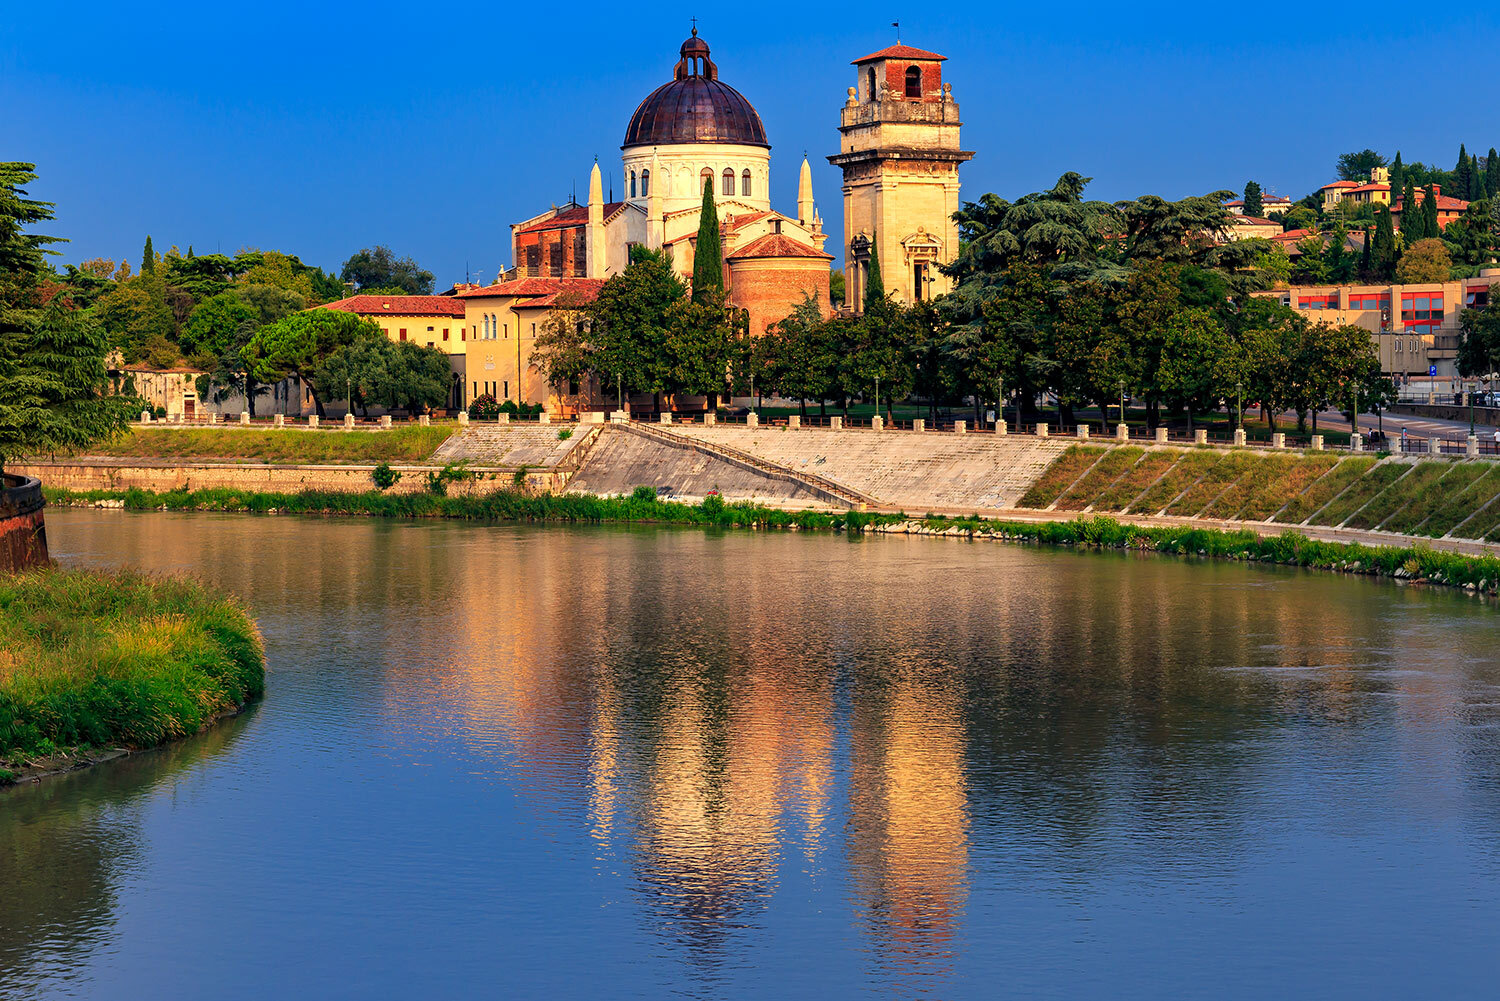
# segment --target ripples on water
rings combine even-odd
[[[1462,596],[1299,572],[919,539],[407,524],[58,511],[48,521],[66,564],[149,564],[195,572],[251,603],[266,635],[271,674],[265,704],[192,742],[0,797],[0,997],[619,997],[1362,996],[1476,993],[1494,971],[1500,707],[1493,606]]]

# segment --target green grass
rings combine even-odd
[[[1337,526],[1342,524],[1375,497],[1381,493],[1410,470],[1411,464],[1396,462],[1381,462],[1373,467],[1367,474],[1361,477],[1309,520],[1310,524],[1322,526]]]
[[[1262,461],[1262,457],[1247,451],[1232,451],[1227,453],[1215,453],[1215,460],[1204,472],[1202,478],[1167,508],[1166,513],[1173,516],[1186,517],[1196,516],[1213,502],[1255,462]]]
[[[1270,521],[1285,524],[1299,524],[1326,505],[1372,468],[1378,460],[1373,456],[1361,456],[1343,459],[1331,470],[1310,484],[1300,493],[1287,499],[1284,508],[1279,508]]]
[[[1137,447],[1111,448],[1083,477],[1057,501],[1056,507],[1060,510],[1082,510],[1140,459],[1145,450]]]
[[[1421,534],[1436,538],[1446,536],[1481,509],[1500,493],[1500,463],[1476,464],[1482,471],[1481,475],[1466,489],[1444,495],[1428,517],[1419,527]]]
[[[1446,467],[1442,476],[1432,487],[1405,498],[1401,504],[1383,518],[1379,526],[1381,530],[1405,534],[1426,535],[1423,525],[1431,513],[1443,504],[1446,499],[1460,494],[1494,467],[1493,462],[1473,460],[1429,463]]]
[[[1192,486],[1217,459],[1215,453],[1199,451],[1179,453],[1180,458],[1161,478],[1131,504],[1128,510],[1131,514],[1156,515],[1186,489]]]
[[[238,604],[192,581],[125,573],[46,570],[0,576],[0,763],[14,765],[63,750],[117,746],[151,747],[198,731],[220,713],[236,708],[263,694],[264,676],[262,645],[252,622]]]
[[[1094,501],[1093,507],[1095,511],[1121,512],[1180,459],[1181,453],[1169,450],[1149,452]]]
[[[1260,487],[1249,494],[1248,499],[1233,516],[1240,520],[1264,521],[1283,507],[1289,499],[1301,494],[1310,484],[1316,482],[1338,463],[1338,457],[1330,455],[1311,455],[1285,462],[1278,474],[1263,481]]]
[[[220,460],[251,460],[274,463],[324,464],[426,461],[454,431],[453,427],[415,425],[387,430],[264,429],[231,427],[182,429],[136,428],[106,444],[90,448],[89,454],[115,457]]]
[[[1091,466],[1108,450],[1104,447],[1071,445],[1047,469],[1032,485],[1018,502],[1018,507],[1041,509],[1052,504]]]
[[[1483,507],[1481,498],[1481,503],[1473,515],[1453,529],[1451,535],[1461,538],[1493,540],[1496,529],[1500,527],[1500,500]]]
[[[1232,519],[1253,497],[1272,483],[1280,480],[1289,474],[1297,460],[1295,456],[1280,454],[1261,456],[1258,461],[1247,463],[1236,479],[1228,485],[1222,493],[1203,509],[1200,516],[1217,519]]]
[[[1421,461],[1414,464],[1409,473],[1375,496],[1361,509],[1350,516],[1346,523],[1347,527],[1359,529],[1376,529],[1389,517],[1407,505],[1436,490],[1438,482],[1451,470],[1451,464],[1441,461]]]

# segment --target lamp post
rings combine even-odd
[[[879,388],[880,380],[878,374],[874,378],[874,384],[875,388],[874,393],[874,412],[875,416],[879,416]]]
[[[620,412],[624,410],[623,405],[622,378],[621,373],[617,373],[617,408]]]
[[[1122,377],[1118,382],[1119,394],[1119,424],[1125,424],[1125,382]]]
[[[346,414],[352,414],[352,376],[346,375]]]
[[[1236,416],[1234,428],[1237,430],[1242,430],[1242,383],[1237,382],[1235,387],[1236,395]]]

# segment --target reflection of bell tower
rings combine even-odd
[[[959,207],[959,165],[975,155],[959,149],[960,119],[949,85],[942,82],[941,55],[898,44],[855,61],[858,85],[850,88],[841,115],[841,153],[827,158],[843,171],[846,302],[858,310],[862,305],[871,254],[878,254],[883,287],[900,302],[910,303],[946,292],[951,285],[937,267],[956,258],[958,236],[952,217]]]

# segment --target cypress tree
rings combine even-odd
[[[1500,156],[1495,147],[1491,147],[1486,158],[1486,191],[1488,196],[1494,198],[1500,191]]]
[[[154,274],[155,262],[155,258],[151,236],[148,235],[144,244],[141,274],[146,275]]]
[[[692,281],[692,297],[694,302],[703,302],[715,295],[723,292],[723,266],[720,231],[713,191],[713,181],[711,177],[705,183],[698,233],[696,242]]]
[[[872,308],[877,308],[883,303],[885,298],[878,254],[878,241],[873,233],[870,248],[870,258],[863,306],[865,311],[869,312]]]
[[[1400,152],[1398,150],[1390,167],[1389,177],[1392,195],[1399,195],[1404,189],[1406,175]]]
[[[1424,238],[1437,238],[1440,232],[1438,221],[1437,206],[1437,195],[1435,185],[1430,183],[1426,189],[1426,196],[1423,203],[1424,211],[1424,224],[1423,228]]]
[[[1363,230],[1364,235],[1359,270],[1359,275],[1362,280],[1367,281],[1371,280],[1374,276],[1372,268],[1372,247],[1373,239],[1372,230],[1366,226]]]
[[[1479,200],[1487,197],[1485,176],[1477,155],[1470,155],[1470,179],[1469,200]]]
[[[1372,261],[1373,273],[1378,279],[1388,281],[1393,276],[1396,259],[1396,244],[1391,212],[1387,206],[1381,204],[1376,210],[1376,225],[1373,238],[1375,246],[1372,251]]]
[[[1460,199],[1468,199],[1470,188],[1470,165],[1465,145],[1461,143],[1459,155],[1454,171],[1454,184],[1456,189],[1453,194]]]
[[[1261,217],[1264,212],[1261,186],[1256,181],[1249,181],[1244,189],[1242,213],[1245,217]]]

